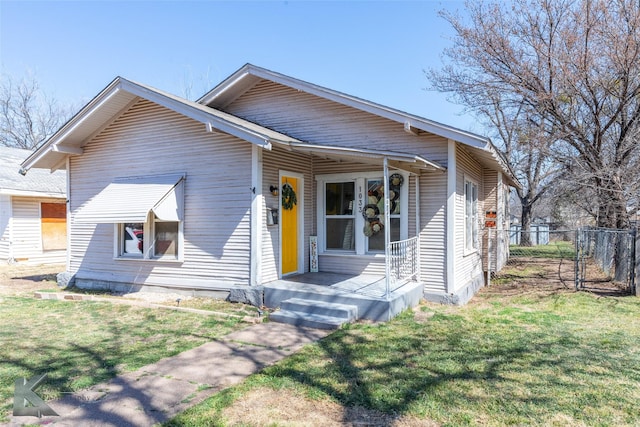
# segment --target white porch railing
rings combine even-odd
[[[390,287],[401,284],[411,279],[418,280],[419,268],[419,237],[417,236],[405,240],[390,242],[389,247],[388,256],[386,261],[389,266],[389,273],[387,277],[387,297],[390,291]]]

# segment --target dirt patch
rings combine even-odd
[[[313,400],[300,396],[289,390],[274,390],[267,388],[253,390],[235,402],[232,406],[222,411],[227,425],[231,426],[248,425],[254,426],[271,425],[286,426],[329,427],[360,426],[429,427],[439,425],[433,421],[423,420],[412,417],[395,417],[391,415],[358,407],[344,407],[334,402]]]
[[[43,265],[13,264],[2,264],[0,267],[0,295],[11,296],[32,296],[34,291],[41,290],[57,290],[56,274],[66,271],[65,265],[61,264]]]
[[[576,292],[575,285],[575,264],[573,259],[543,258],[535,258],[519,257],[510,260],[508,264],[497,274],[493,277],[490,286],[481,289],[479,295],[511,296],[520,295],[537,295],[541,296],[562,293]],[[582,290],[601,296],[621,296],[628,295],[628,289],[622,284],[614,282],[611,278],[605,276],[601,269],[591,261],[587,264],[585,274],[589,280]],[[479,298],[471,299],[471,304],[482,302]]]

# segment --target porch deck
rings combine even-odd
[[[423,294],[423,284],[416,282],[408,282],[391,288],[387,297],[384,276],[372,275],[350,275],[334,273],[318,272],[320,273],[307,273],[288,277],[268,283],[264,285],[264,298],[266,306],[272,308],[281,307],[283,301],[293,298],[299,298],[314,301],[358,306],[357,319],[368,319],[378,321],[387,321],[394,317],[404,310],[418,304]]]

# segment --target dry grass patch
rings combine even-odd
[[[35,291],[41,290],[54,291],[58,291],[56,277],[58,273],[65,271],[65,265],[56,264],[48,265],[39,265],[17,264],[9,265],[0,265],[0,296],[16,295],[23,296],[30,296]]]
[[[398,417],[362,407],[345,407],[328,399],[320,400],[313,400],[286,389],[275,390],[268,388],[259,388],[251,391],[222,412],[222,416],[227,426],[267,426],[271,425],[286,426],[325,427],[364,426],[426,427],[439,425],[437,423],[408,416]]]

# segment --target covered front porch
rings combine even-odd
[[[263,269],[264,301],[267,307],[279,310],[271,318],[298,324],[314,325],[316,316],[343,317],[350,321],[363,318],[378,321],[386,321],[419,302],[423,292],[420,276],[421,193],[420,178],[423,173],[443,173],[442,166],[416,155],[394,152],[321,146],[314,144],[288,144],[286,148],[274,146],[272,151],[264,154],[264,189],[268,188],[266,205],[271,211],[280,210],[279,221],[267,221],[269,234],[264,247],[276,249],[277,271]],[[280,188],[294,185],[298,204],[285,209],[273,183],[277,178]],[[291,267],[284,260],[290,261],[296,256]],[[298,164],[307,167],[295,169]],[[336,320],[337,325],[345,322]]]

